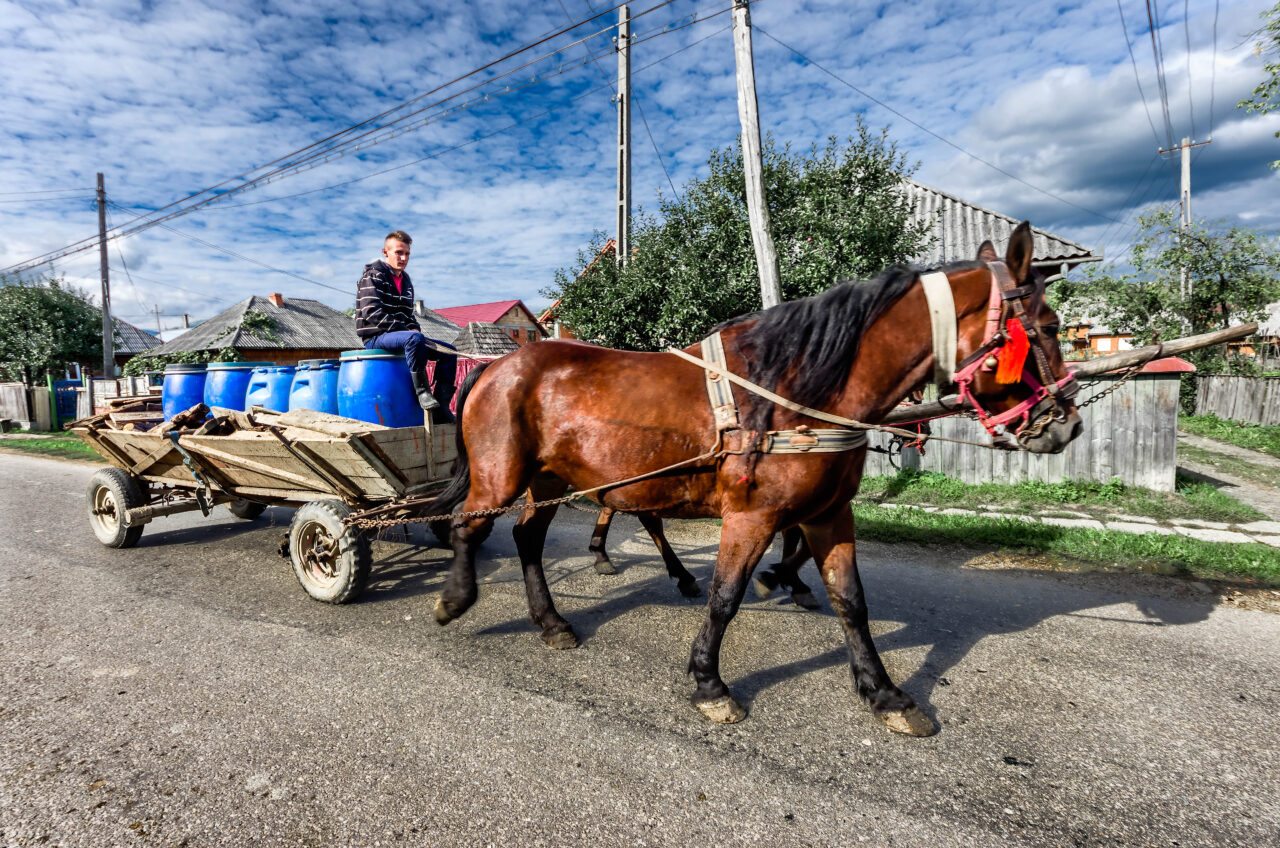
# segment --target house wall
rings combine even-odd
[[[513,307],[493,324],[502,328],[505,333],[521,346],[540,340],[542,336],[541,330],[534,319],[526,312],[518,307]]]

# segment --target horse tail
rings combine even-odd
[[[443,515],[451,512],[467,498],[470,488],[470,467],[462,423],[464,407],[468,397],[474,386],[490,363],[486,362],[479,365],[467,374],[458,391],[455,417],[457,421],[456,437],[457,457],[454,469],[454,475],[447,487],[430,503],[425,512],[426,516]]]

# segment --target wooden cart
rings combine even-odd
[[[211,418],[202,404],[162,424],[158,403],[119,403],[109,412],[73,423],[70,428],[114,466],[95,473],[87,492],[90,527],[105,546],[124,548],[136,545],[146,524],[157,517],[199,509],[206,515],[223,503],[235,517],[253,521],[270,505],[298,505],[289,529],[288,552],[297,579],[312,598],[331,603],[354,601],[365,589],[372,562],[369,535],[343,524],[347,514],[442,488],[450,478],[456,457],[455,424],[392,428],[302,409],[282,414],[256,407],[247,413],[214,408]]]

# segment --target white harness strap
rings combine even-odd
[[[954,382],[957,348],[957,326],[953,295],[947,275],[938,271],[920,275],[921,282],[928,304],[932,329],[933,348],[935,360],[934,382],[940,386],[945,386]]]
[[[707,370],[705,374],[708,393],[717,431],[721,431],[739,428],[738,410],[728,381],[723,379],[720,374]],[[723,368],[726,364],[722,341],[720,333],[716,332],[701,341],[701,352],[703,360],[714,364]]]

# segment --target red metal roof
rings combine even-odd
[[[470,322],[494,323],[514,307],[518,307],[528,314],[530,323],[536,324],[536,319],[527,307],[519,299],[480,304],[433,309],[436,312],[464,329]]]

